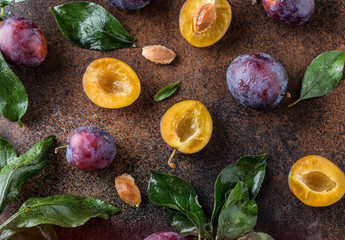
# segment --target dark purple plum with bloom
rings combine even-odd
[[[84,171],[89,171],[102,169],[108,166],[114,159],[116,155],[116,144],[114,138],[110,134],[103,130],[94,126],[84,126],[75,129],[69,134],[68,139],[68,143],[66,155],[68,162],[73,166],[79,170]]]
[[[22,18],[11,18],[6,20],[0,24],[0,50],[5,60],[10,64],[18,66],[31,68],[38,67],[44,60],[47,54],[47,45],[45,37],[43,33],[39,27],[32,21],[28,19]]]
[[[288,76],[284,67],[272,57],[264,53],[252,53],[250,54],[241,55],[231,62],[227,72],[227,82],[229,89],[234,97],[244,105],[254,109],[265,110],[269,110],[275,107],[282,99],[287,90],[288,80]]]
[[[145,238],[144,240],[185,240],[187,239],[183,236],[177,233],[173,232],[157,232],[159,233],[155,233]]]
[[[121,9],[134,10],[142,8],[151,2],[149,1],[151,0],[107,0],[108,3],[112,5]]]
[[[285,23],[289,25],[300,25],[306,22],[310,19],[314,12],[315,4],[314,0],[263,0],[262,2],[265,10],[269,17],[273,18],[280,22]]]

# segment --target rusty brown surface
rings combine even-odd
[[[0,218],[0,223],[16,212],[24,201],[31,197],[43,197],[56,194],[69,194],[98,197],[119,207],[122,211],[108,220],[93,219],[81,227],[73,229],[56,228],[59,238],[63,240],[109,240],[139,240],[156,231],[173,230],[162,209],[149,203],[146,191],[150,169],[171,173],[187,180],[194,186],[207,215],[211,214],[213,202],[213,185],[220,170],[243,155],[268,153],[267,176],[258,198],[259,214],[256,230],[266,232],[279,240],[297,240],[344,239],[345,232],[344,199],[331,207],[319,208],[308,207],[295,198],[288,188],[287,176],[293,163],[303,156],[311,154],[321,155],[335,162],[341,169],[345,170],[345,148],[343,143],[345,136],[344,114],[345,110],[345,86],[343,82],[330,94],[321,98],[304,101],[292,108],[286,106],[293,100],[285,99],[272,111],[266,112],[252,110],[243,106],[232,97],[226,85],[225,76],[228,65],[236,56],[250,52],[266,52],[284,64],[289,76],[289,88],[294,100],[298,97],[303,74],[312,59],[322,52],[336,49],[345,51],[345,3],[341,0],[333,0],[316,3],[316,11],[310,22],[298,27],[290,27],[276,22],[266,16],[262,7],[251,5],[251,1],[230,0],[233,12],[233,19],[230,29],[222,40],[210,48],[196,48],[188,44],[179,33],[178,18],[184,0],[154,0],[144,9],[132,12],[119,10],[110,6],[103,0],[94,1],[104,7],[114,15],[137,40],[138,48],[101,52],[86,50],[73,45],[62,36],[48,7],[68,2],[66,0],[28,0],[12,11],[11,15],[31,18],[43,29],[48,42],[48,55],[43,65],[34,70],[15,68],[14,70],[26,87],[30,101],[29,108],[23,120],[24,128],[20,129],[17,125],[0,117],[0,136],[10,141],[19,153],[23,153],[44,136],[55,134],[58,140],[57,145],[63,145],[69,132],[76,127],[91,124],[108,130],[114,137],[118,145],[118,153],[114,162],[104,170],[93,172],[79,172],[68,165],[63,151],[50,156],[50,165],[38,176],[28,181],[18,196],[9,204]],[[198,154],[179,156],[177,170],[170,169],[166,163],[170,153],[161,140],[159,125],[162,115],[172,104],[185,99],[197,99],[205,103],[214,120],[214,130],[210,143]],[[129,107],[116,110],[101,109],[89,101],[82,89],[82,76],[89,62],[101,57],[115,57],[129,64],[139,75],[142,86],[142,92],[138,100]],[[113,178],[125,172],[132,175],[142,192],[143,202],[140,208],[133,208],[123,203],[117,195]],[[154,44],[161,44],[175,51],[179,57],[170,65],[164,66],[153,64],[141,56],[141,47]],[[181,80],[181,87],[177,94],[165,101],[157,103],[153,101],[153,95],[162,87],[177,80]]]

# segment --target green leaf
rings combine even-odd
[[[17,159],[17,154],[13,147],[12,146],[7,140],[0,138],[0,171],[1,171],[3,167],[4,167],[11,162],[16,159]]]
[[[57,23],[64,36],[70,41],[80,47],[84,48],[104,51],[113,49],[135,47],[135,38],[130,35],[122,26],[116,18],[114,17],[101,6],[91,2],[82,1],[78,2],[69,2],[63,5],[50,8],[54,15]]]
[[[221,212],[218,219],[217,237],[215,238],[218,240],[229,240],[236,239],[245,233],[250,231],[255,225],[257,220],[257,215],[258,211],[257,206],[254,200],[240,200],[232,203]]]
[[[157,205],[173,209],[179,211],[189,219],[189,221],[193,223],[196,228],[198,235],[206,237],[209,236],[205,228],[206,222],[206,218],[204,213],[198,201],[198,198],[192,186],[187,182],[175,176],[167,174],[162,174],[152,170],[148,190],[149,198],[151,202]]]
[[[250,156],[245,156],[241,158],[236,162],[236,166],[243,170],[244,176],[243,180],[242,181],[246,184],[247,184],[248,189],[250,189],[250,198],[253,199],[256,197],[261,187],[262,183],[264,179],[266,167],[266,154],[262,154],[264,155]]]
[[[214,207],[211,220],[213,226],[215,226],[216,220],[225,202],[228,197],[228,195],[238,182],[243,181],[247,186],[250,191],[250,198],[253,199],[255,198],[259,191],[264,178],[266,165],[265,158],[266,160],[266,154],[261,155],[253,156],[245,156],[241,158],[237,161],[236,165],[231,164],[224,168],[218,176],[215,184],[214,201]]]
[[[178,89],[180,81],[173,83],[163,88],[154,95],[154,100],[158,102],[159,101],[161,101],[169,97]]]
[[[56,240],[58,239],[55,231],[52,225],[40,225],[33,227],[29,228],[25,228],[18,230],[13,230],[15,231],[9,230],[5,230],[0,237],[0,240]]]
[[[197,230],[195,226],[183,213],[172,210],[168,208],[165,209],[166,214],[169,219],[171,223],[176,229],[179,232],[184,236],[191,235],[197,236]]]
[[[290,107],[296,104],[300,101],[306,99],[323,96],[331,92],[338,84],[342,78],[343,74],[345,58],[345,52],[339,51],[331,51],[323,53],[314,59],[308,67],[304,75],[302,82],[302,88],[299,99],[293,103],[288,106]]]
[[[259,232],[254,232],[247,234],[244,236],[240,238],[237,239],[239,240],[275,240],[271,236],[265,233]]]
[[[4,117],[11,121],[18,122],[25,113],[27,109],[28,105],[28,97],[24,86],[18,78],[8,66],[1,53],[0,54],[0,114]]]
[[[51,150],[55,140],[55,136],[50,136],[45,138],[38,143],[27,152],[19,157],[16,157],[13,149],[11,145],[5,140],[1,138],[0,144],[1,148],[0,153],[0,166],[2,166],[0,170],[0,213],[4,208],[14,197],[18,195],[20,190],[22,186],[26,181],[28,179],[39,174],[46,165],[47,164],[46,160],[49,152]]]
[[[226,200],[226,193],[230,191],[235,187],[238,182],[242,180],[243,171],[236,166],[232,164],[224,168],[218,176],[215,184],[214,191],[214,207],[211,219],[211,221],[213,224],[215,223],[219,213]]]
[[[249,191],[246,184],[240,181],[236,185],[229,194],[225,204],[224,204],[218,220],[218,234],[217,232],[218,239],[235,239],[245,233],[249,231],[254,227],[256,223],[257,207],[253,200],[249,201]]]
[[[239,200],[249,200],[249,191],[246,185],[241,181],[237,183],[237,184],[232,190],[228,196],[228,197],[223,207],[224,208],[228,207],[229,206],[233,203]]]
[[[28,200],[20,207],[19,211],[0,226],[0,230],[13,230],[32,227],[43,224],[51,224],[58,225],[62,227],[76,227],[82,225],[91,218],[98,217],[105,219],[107,219],[118,211],[118,209],[110,204],[99,199],[64,195],[59,195],[55,196],[51,196],[46,198],[32,198]]]

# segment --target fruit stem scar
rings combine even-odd
[[[260,3],[260,0],[252,0],[252,5],[258,5],[256,6],[260,5],[261,1]]]
[[[168,161],[168,165],[172,168],[176,168],[176,163],[175,165],[172,161],[175,154],[176,153],[176,149],[174,149]]]
[[[54,152],[55,152],[56,155],[58,151],[60,149],[61,149],[69,147],[67,145],[63,145],[65,146],[56,147]]]
[[[291,94],[288,92],[287,91],[284,95],[282,92],[281,96],[284,97],[291,98]]]

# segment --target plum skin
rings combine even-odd
[[[28,19],[22,18],[11,18],[4,21],[0,26],[0,50],[4,58],[9,64],[23,67],[32,68],[37,67],[42,64],[47,54],[47,43],[44,35],[41,29],[32,21]]]
[[[173,232],[157,232],[145,238],[144,240],[185,240],[187,239],[183,236],[177,233]]]
[[[242,104],[251,108],[261,110],[269,110],[274,108],[282,99],[287,90],[288,76],[284,67],[272,57],[264,53],[253,53],[242,55],[233,60],[229,66],[227,73],[227,84],[233,96]]]
[[[300,25],[306,22],[310,19],[314,12],[315,4],[314,0],[263,0],[264,9],[269,17],[273,18],[280,22],[295,26]]]
[[[73,130],[69,135],[67,142],[68,142],[66,154],[67,161],[73,166],[79,170],[84,171],[88,171],[99,170],[104,168],[108,166],[114,159],[116,155],[116,144],[114,138],[110,134],[103,130],[94,126],[83,126]]]
[[[149,1],[151,0],[107,0],[108,3],[113,6],[117,7],[121,9],[134,10],[142,8],[151,2]]]

